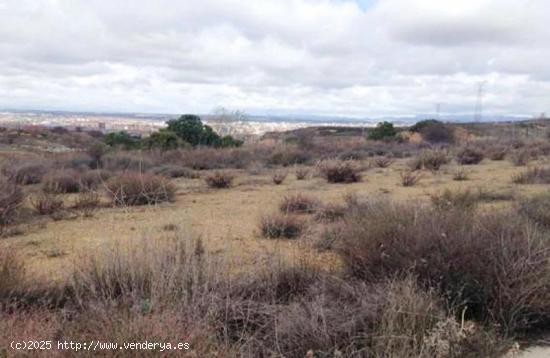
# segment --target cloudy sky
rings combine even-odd
[[[298,113],[363,116],[403,115],[434,112],[436,103],[441,103],[441,113],[471,113],[475,107],[478,83],[486,80],[483,106],[487,113],[532,115],[550,111],[550,1],[542,0],[165,0],[0,0],[0,108],[173,113],[192,112],[207,113],[219,106],[254,114],[273,113]]]

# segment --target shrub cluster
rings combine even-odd
[[[45,177],[43,185],[43,190],[48,192],[55,193],[76,193],[80,191],[82,187],[80,180],[80,174],[72,169],[68,169],[64,170],[61,170],[50,173]]]
[[[318,200],[314,198],[307,196],[303,194],[297,194],[293,195],[284,197],[279,206],[281,213],[314,213],[319,206],[320,205]]]
[[[456,153],[456,158],[457,162],[461,165],[470,165],[479,164],[484,158],[484,153],[480,150],[475,148],[469,147],[465,147],[461,149]]]
[[[106,183],[106,188],[109,195],[115,205],[126,206],[155,204],[172,201],[175,199],[176,187],[168,180],[163,177],[154,175],[149,173],[125,172],[111,177]]]
[[[37,184],[41,182],[43,177],[47,173],[48,169],[44,164],[29,162],[31,163],[25,163],[18,165],[9,165],[3,168],[3,174],[11,180],[18,184],[23,185]]]
[[[292,239],[298,237],[302,232],[304,225],[302,221],[295,216],[286,214],[272,214],[270,215],[265,215],[261,218],[260,225],[260,230],[262,237],[272,239],[281,238]]]
[[[287,172],[285,171],[276,171],[272,176],[272,180],[274,184],[279,185],[283,183],[287,176]]]
[[[23,202],[24,198],[24,194],[20,187],[16,184],[6,179],[7,178],[0,177],[0,234],[3,227],[13,223],[17,216],[19,208]]]
[[[532,227],[514,212],[503,211],[487,214],[473,214],[470,209],[441,210],[384,202],[372,202],[350,217],[342,228],[340,249],[345,267],[356,277],[375,282],[385,278],[413,274],[423,286],[437,287],[448,302],[464,307],[467,316],[485,322],[496,322],[507,331],[520,331],[550,324],[550,242],[547,234]]]
[[[37,214],[42,215],[51,215],[56,213],[64,208],[64,203],[62,199],[56,194],[51,193],[47,192],[41,192],[31,198],[31,204],[35,210]]]
[[[536,196],[528,198],[523,198],[518,201],[518,209],[519,213],[523,215],[529,219],[546,228],[550,228],[550,193],[545,194]]]
[[[427,170],[436,171],[440,169],[442,165],[447,164],[449,160],[447,153],[443,151],[439,150],[424,150],[417,157],[410,160],[408,164],[409,168],[414,171],[419,170],[423,168]]]
[[[379,168],[386,168],[390,166],[393,162],[393,159],[388,157],[378,157],[373,160],[374,165]]]
[[[359,165],[354,161],[327,160],[320,163],[319,167],[321,175],[330,183],[348,183],[359,182],[361,178]]]
[[[406,187],[410,187],[415,185],[419,182],[422,177],[422,174],[409,170],[405,171],[400,172],[401,182],[402,186]]]
[[[550,184],[550,168],[540,167],[532,167],[524,172],[517,174],[512,177],[512,181],[517,184]]]
[[[213,173],[208,175],[204,179],[207,185],[212,188],[218,188],[218,189],[231,187],[234,177],[233,175],[227,172],[217,171]]]
[[[297,168],[295,172],[296,178],[298,180],[305,180],[307,177],[309,173],[309,169],[305,168]]]

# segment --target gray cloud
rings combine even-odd
[[[542,0],[457,0],[444,2],[435,0],[379,0],[365,12],[353,0],[268,0],[260,1],[218,0],[187,1],[153,0],[114,1],[26,0],[0,0],[0,108],[44,108],[90,110],[170,112],[206,112],[218,106],[254,112],[302,112],[369,116],[431,112],[435,102],[442,102],[449,111],[470,112],[475,101],[475,86],[479,80],[488,80],[486,109],[498,113],[536,113],[550,110],[550,100],[544,95],[550,88],[550,30],[544,25],[543,16],[550,11],[550,4]]]

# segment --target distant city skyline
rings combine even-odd
[[[216,0],[187,1],[153,0],[116,1],[24,0],[0,0],[0,66],[0,108],[11,110],[49,110],[108,113],[208,113],[220,106],[254,115],[335,116],[359,118],[381,118],[436,114],[438,104],[442,116],[475,116],[476,108],[483,108],[482,116],[536,116],[550,110],[550,28],[545,25],[550,3],[543,0],[267,0],[260,1]],[[479,107],[479,83],[484,83],[482,103]]]

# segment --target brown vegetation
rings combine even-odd
[[[233,175],[227,172],[218,171],[206,176],[204,179],[207,185],[212,188],[218,188],[218,189],[231,187],[234,177]]]
[[[265,215],[261,218],[260,225],[260,230],[262,237],[272,239],[281,238],[292,239],[298,237],[303,230],[304,224],[300,219],[293,215],[283,214],[272,214],[270,215]]]
[[[461,165],[470,165],[479,164],[484,158],[484,154],[481,150],[471,147],[465,147],[461,149],[456,153],[456,158],[457,162]]]
[[[163,177],[147,173],[127,172],[111,177],[106,184],[106,189],[114,204],[120,206],[126,206],[156,204],[174,200],[176,188],[173,184]]]
[[[319,167],[321,173],[326,180],[330,183],[350,183],[357,182],[361,180],[360,170],[358,164],[354,161],[350,161],[328,160],[321,163]]]

